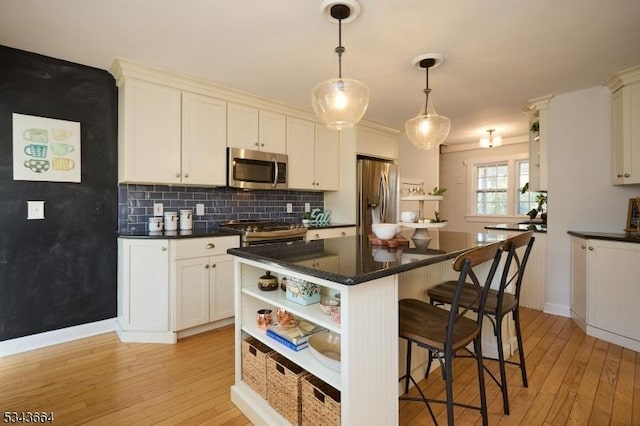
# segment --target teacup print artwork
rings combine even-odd
[[[71,121],[13,113],[13,180],[64,182],[81,182],[81,132],[80,123]]]

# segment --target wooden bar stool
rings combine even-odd
[[[533,232],[529,231],[510,238],[503,242],[503,249],[507,254],[503,272],[497,289],[489,289],[483,313],[492,323],[497,342],[498,352],[498,359],[484,357],[484,359],[499,361],[500,375],[500,381],[487,369],[490,376],[500,388],[502,393],[504,414],[509,414],[509,403],[505,364],[518,365],[521,371],[523,386],[528,388],[524,351],[521,331],[519,311],[519,299],[524,272],[534,241]],[[456,281],[450,281],[429,289],[427,293],[432,304],[452,304],[457,297],[457,304],[461,307],[472,310],[477,313],[482,312],[474,300],[476,289],[472,283],[466,283],[461,295],[457,296],[458,284]],[[518,346],[519,362],[505,360],[503,349],[502,322],[511,312],[513,316]],[[526,247],[521,258],[516,250],[521,247]],[[514,293],[506,292],[507,287],[513,284]]]
[[[433,420],[437,423],[429,402],[446,403],[448,424],[454,425],[454,406],[477,409],[481,412],[483,425],[487,425],[488,421],[481,345],[482,315],[489,285],[494,277],[502,255],[502,243],[496,243],[472,249],[458,256],[453,263],[453,269],[459,273],[450,310],[445,310],[418,299],[403,299],[399,301],[399,336],[407,341],[406,373],[400,380],[405,380],[405,395],[408,391],[409,381],[413,382],[421,398],[401,396],[400,400],[423,401],[426,405]],[[453,381],[452,362],[457,352],[463,350],[473,341],[474,351],[470,353],[476,358],[480,396],[480,407],[453,401]],[[411,351],[412,343],[429,351],[429,366],[434,357],[440,362],[446,387],[446,401],[427,398],[411,375]],[[479,314],[473,319],[465,317],[470,308],[458,309],[462,290],[467,288],[467,281],[471,281],[470,288],[474,295],[474,302],[479,308]],[[492,261],[489,272],[483,285],[474,270],[475,266]]]

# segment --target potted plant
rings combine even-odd
[[[530,210],[527,214],[531,220],[535,219],[539,212],[543,223],[546,223],[547,215],[548,214],[544,213],[547,202],[547,195],[546,191],[541,191],[536,195],[535,200],[537,203],[537,207]],[[529,190],[529,183],[527,183],[522,187],[521,193],[523,194]]]
[[[302,224],[305,226],[309,226],[311,218],[311,216],[310,212],[305,212],[302,217]]]

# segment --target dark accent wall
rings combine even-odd
[[[137,232],[146,231],[149,217],[153,217],[153,203],[162,203],[164,211],[177,211],[181,209],[191,208],[194,212],[193,227],[199,230],[214,230],[224,221],[243,219],[267,219],[284,221],[290,223],[301,223],[305,203],[309,203],[311,209],[317,208],[324,211],[324,196],[323,192],[280,190],[259,190],[245,191],[227,187],[207,188],[178,186],[121,184],[119,188],[119,231]],[[195,215],[197,204],[204,204],[205,214],[201,216]],[[286,203],[292,203],[292,213],[286,213]]]
[[[117,91],[113,77],[106,71],[14,49],[0,45],[0,225],[0,341],[116,317],[117,223]],[[81,183],[13,181],[12,156],[12,116],[13,112],[24,114],[81,122]],[[45,200],[45,220],[27,220],[27,200]]]

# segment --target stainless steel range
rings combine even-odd
[[[299,224],[292,224],[278,221],[262,220],[232,220],[234,221],[224,222],[220,225],[220,230],[229,230],[242,233],[241,243],[243,247],[264,244],[301,240],[305,239],[307,228]]]

